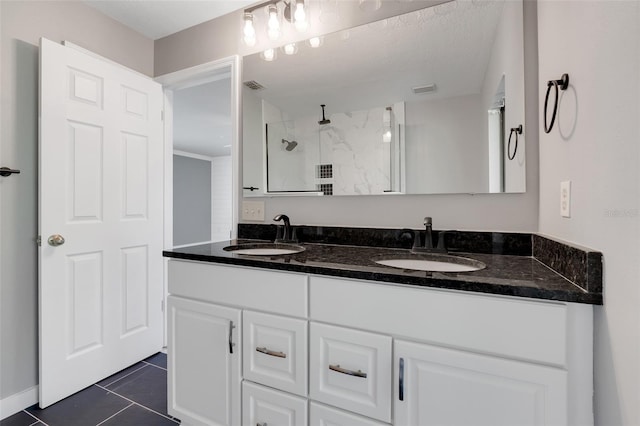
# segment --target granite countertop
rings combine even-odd
[[[529,298],[593,304],[602,304],[602,292],[589,292],[565,278],[532,256],[474,253],[454,253],[454,255],[478,260],[486,264],[486,268],[478,271],[468,272],[432,272],[405,270],[376,264],[375,259],[412,256],[410,250],[404,249],[310,243],[300,243],[306,250],[299,253],[282,256],[255,256],[238,254],[222,250],[227,246],[241,243],[256,242],[260,240],[232,240],[223,242],[178,248],[162,252],[165,257],[278,270],[418,286],[476,292]]]

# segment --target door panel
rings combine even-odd
[[[176,297],[168,296],[168,309],[169,336],[168,345],[168,413],[180,419],[183,423],[191,425],[224,426],[234,426],[240,424],[240,388],[241,376],[240,355],[242,351],[241,336],[241,310]]]
[[[39,228],[42,241],[39,253],[40,361],[40,406],[45,407],[160,350],[163,342],[163,273],[162,250],[163,216],[163,144],[161,114],[162,98],[161,86],[140,74],[71,48],[41,39],[39,182]],[[65,238],[62,245],[50,245],[47,238],[57,234]]]
[[[451,425],[498,426],[527,425],[534,426],[567,424],[567,372],[562,369],[415,343],[394,340],[394,366],[397,383],[394,387],[395,397],[395,424],[399,426],[410,425]]]

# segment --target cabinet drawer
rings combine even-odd
[[[245,426],[268,425],[291,426],[305,426],[307,423],[307,400],[299,397],[244,381],[242,388],[243,392],[242,401],[242,424]]]
[[[405,286],[382,285],[378,283],[319,277],[312,276],[310,280],[310,319],[378,332],[409,339],[431,342],[440,345],[507,357],[563,366],[567,364],[567,305],[562,303],[492,296],[466,292],[457,292]],[[352,303],[366,296],[367,303]]]
[[[390,426],[386,423],[382,423],[369,418],[358,415],[334,408],[319,404],[315,402],[310,402],[310,417],[309,426],[316,426]]]
[[[307,395],[307,321],[248,311],[244,311],[243,316],[243,366],[244,378],[272,387],[303,396]]]
[[[310,397],[315,400],[352,411],[387,422],[391,421],[391,355],[392,341],[391,337],[339,327],[315,323],[311,322],[310,327]]]
[[[221,266],[213,263],[195,262],[171,259],[168,266],[169,286],[169,293],[181,296],[215,303],[271,312],[306,318],[307,312],[308,279],[306,275],[270,271],[257,268],[249,268],[229,266]]]

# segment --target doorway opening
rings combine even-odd
[[[240,73],[238,56],[233,56],[164,75],[155,79],[164,86],[165,146],[165,214],[164,247],[170,249],[180,245],[190,245],[235,238],[238,220],[239,174],[239,120],[240,110],[239,87]]]
[[[227,240],[231,237],[232,221],[232,164],[231,157],[232,135],[231,110],[231,79],[229,74],[221,74],[218,79],[186,88],[174,90],[173,97],[173,240],[174,246],[187,245]]]

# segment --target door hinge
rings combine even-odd
[[[161,110],[160,113],[161,117],[161,121],[164,121],[164,110]]]
[[[41,242],[42,240],[41,235],[38,235],[36,239],[36,242],[38,246],[41,246]]]
[[[165,302],[163,299],[161,302],[161,311],[164,312],[165,312]]]

